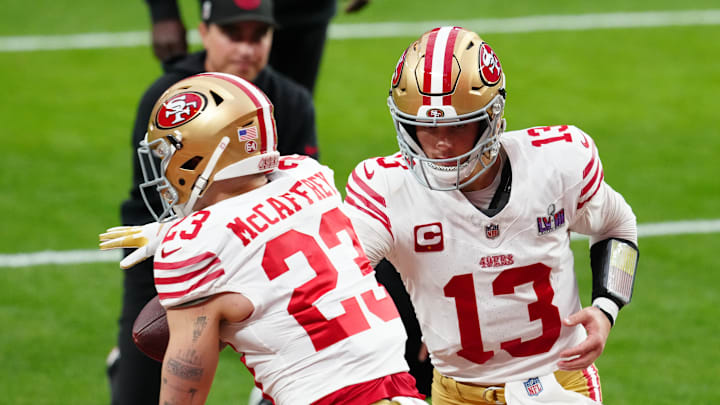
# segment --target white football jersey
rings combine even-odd
[[[508,132],[500,137],[512,170],[511,192],[507,205],[491,218],[470,203],[461,191],[433,191],[420,185],[409,171],[400,154],[365,160],[350,174],[345,204],[365,250],[374,265],[385,256],[400,274],[411,297],[433,365],[442,374],[460,381],[481,384],[500,383],[547,374],[557,369],[560,351],[580,343],[586,335],[583,327],[563,327],[560,320],[581,309],[570,246],[570,229],[580,209],[594,197],[608,194],[597,192],[605,185],[601,165],[593,140],[586,134],[573,126],[555,126]]]
[[[278,404],[310,403],[347,386],[408,370],[403,354],[406,337],[402,323],[390,296],[377,281],[342,205],[341,196],[335,187],[332,170],[305,156],[281,157],[279,169],[272,173],[268,184],[252,191],[220,202],[190,215],[170,228],[155,256],[154,276],[161,303],[166,308],[221,293],[241,293],[254,304],[254,313],[243,322],[222,324],[220,333],[221,339],[243,355],[242,360],[255,377],[256,383]]]

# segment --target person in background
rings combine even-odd
[[[318,157],[314,107],[311,95],[306,89],[273,70],[267,63],[272,42],[275,21],[270,0],[253,1],[254,8],[241,8],[234,0],[206,0],[203,9],[202,21],[198,28],[205,50],[190,54],[167,66],[167,71],[148,88],[139,104],[131,140],[132,146],[144,139],[153,106],[162,93],[179,80],[205,71],[215,71],[236,75],[255,84],[273,101],[279,138],[277,148],[284,155],[297,154]],[[147,357],[136,348],[131,336],[133,323],[145,304],[157,294],[153,281],[152,259],[124,270],[123,294],[116,354],[108,360],[108,370],[113,404],[157,404],[160,386],[160,364]],[[137,154],[133,153],[133,183],[129,197],[120,207],[123,225],[141,225],[153,220],[137,187],[144,181]],[[174,117],[182,117],[198,108],[197,103],[178,103],[172,105]],[[149,195],[149,203],[156,207],[162,206],[159,196]]]
[[[276,70],[291,78],[313,93],[327,37],[327,29],[336,12],[336,0],[315,0],[310,2],[293,0],[275,0],[273,16],[277,22],[269,63]],[[165,66],[186,55],[188,51],[186,29],[176,0],[146,0],[150,13],[152,28],[152,45],[154,54]],[[349,13],[355,12],[363,8],[370,0],[351,0],[344,10]],[[252,5],[254,1],[237,1],[239,5]],[[199,1],[202,10],[204,0]]]
[[[358,164],[347,181],[345,204],[355,230],[372,265],[386,257],[398,271],[411,298],[434,369],[431,397],[434,405],[487,404],[599,404],[602,400],[599,374],[593,362],[601,355],[619,310],[631,300],[638,257],[636,217],[623,197],[606,183],[598,150],[591,136],[571,125],[542,126],[507,132],[503,113],[507,96],[502,64],[490,45],[473,32],[448,25],[431,30],[409,45],[400,57],[393,74],[388,102],[400,150],[394,155],[368,159]],[[589,235],[592,278],[592,306],[581,307],[570,241],[571,231]]]

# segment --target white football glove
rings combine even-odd
[[[133,252],[120,261],[120,267],[124,269],[128,269],[154,255],[164,235],[163,230],[167,230],[171,223],[163,223],[154,222],[139,226],[122,226],[109,228],[103,233],[99,235],[100,244],[99,245],[100,250],[106,250],[122,248],[136,248]]]

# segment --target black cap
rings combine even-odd
[[[257,21],[266,23],[275,26],[276,24],[273,14],[273,5],[272,0],[204,0],[202,4],[201,16],[203,21],[207,24],[213,23],[220,25],[243,21]]]

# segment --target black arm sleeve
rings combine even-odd
[[[632,295],[639,251],[636,244],[631,241],[617,238],[607,238],[592,245],[590,251],[590,263],[593,277],[592,282],[592,301],[599,297],[604,297],[611,300],[620,308],[629,303]],[[634,260],[624,264],[630,265],[625,268],[620,269],[617,267],[611,268],[611,263],[613,259],[613,253],[618,254],[619,252],[613,252],[613,241],[620,242],[619,246],[627,245],[634,252]]]

